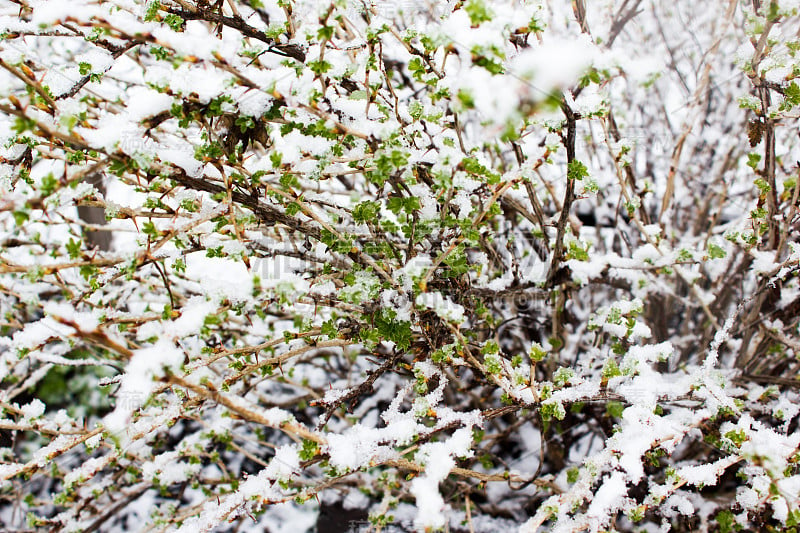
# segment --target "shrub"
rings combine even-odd
[[[389,530],[630,530],[661,527],[683,530],[792,529],[799,523],[798,336],[798,118],[800,62],[793,2],[586,3],[468,0],[464,2],[158,1],[13,2],[1,7],[0,164],[0,410],[0,520],[8,527],[73,531],[153,529],[189,531],[311,528],[327,507],[359,510],[350,526]]]

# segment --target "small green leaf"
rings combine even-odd
[[[81,244],[81,240],[75,241],[74,239],[70,238],[66,245],[69,257],[72,259],[76,259],[80,256]]]
[[[568,163],[567,176],[569,180],[581,180],[585,177],[588,177],[589,175],[587,167],[580,161],[576,159],[574,159]]]
[[[609,401],[606,407],[606,413],[609,417],[614,418],[621,418],[623,412],[625,408],[624,403],[617,401]]]
[[[726,255],[726,251],[720,246],[716,244],[709,242],[708,245],[708,254],[711,259],[715,259],[724,258]]]
[[[569,484],[574,484],[578,479],[580,471],[577,467],[572,467],[567,470],[567,480]]]

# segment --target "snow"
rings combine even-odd
[[[668,510],[675,510],[679,514],[687,516],[691,516],[695,514],[696,510],[692,504],[690,499],[683,495],[673,494],[667,498],[663,505]]]
[[[60,21],[64,20],[78,12],[88,15],[97,11],[92,8],[90,3],[80,0],[76,1],[66,0],[40,0],[31,2],[32,6],[38,8],[33,11],[34,15],[30,21],[34,26],[43,27],[51,26]]]
[[[471,428],[464,428],[457,430],[446,442],[434,443],[427,443],[421,446],[417,456],[425,466],[424,473],[411,482],[411,493],[415,496],[418,512],[414,521],[415,527],[422,529],[429,528],[441,528],[445,525],[447,508],[438,488],[438,484],[446,478],[455,465],[454,457],[469,455],[472,442]]]
[[[203,325],[205,317],[215,312],[217,307],[213,302],[205,301],[199,297],[195,297],[186,303],[181,310],[181,316],[170,324],[168,331],[175,338],[179,338],[198,333]]]
[[[120,434],[124,432],[133,412],[141,407],[155,388],[156,384],[154,380],[164,376],[166,370],[174,372],[179,370],[184,361],[184,352],[176,347],[170,340],[162,339],[152,346],[134,351],[133,355],[127,366],[117,393],[117,405],[114,411],[105,417],[104,422],[107,429],[114,434]]]
[[[357,424],[346,432],[340,435],[329,435],[328,440],[328,452],[330,456],[330,464],[335,467],[344,471],[356,470],[361,467],[369,464],[380,451],[380,447],[377,445],[379,430]]]
[[[70,471],[65,477],[64,482],[67,487],[70,487],[77,483],[80,483],[90,478],[103,468],[109,464],[109,456],[104,456],[87,459],[78,469]]]
[[[510,67],[514,75],[529,83],[537,98],[541,98],[555,89],[568,87],[574,83],[576,79],[590,67],[599,53],[586,35],[576,39],[548,39],[522,52],[512,60]]]
[[[595,493],[587,511],[587,517],[597,523],[604,523],[612,513],[622,507],[627,493],[627,487],[624,474],[620,472],[614,472],[604,480],[601,486]]]
[[[20,407],[24,418],[28,420],[32,420],[40,417],[44,414],[46,405],[39,399],[35,399],[30,402]]]
[[[253,275],[248,272],[243,262],[222,258],[210,258],[198,253],[186,255],[186,275],[191,279],[197,280],[203,287],[207,295],[215,299],[228,298],[238,301],[246,301],[251,297]]]
[[[427,528],[436,529],[444,527],[445,521],[445,516],[444,512],[446,508],[444,501],[438,489],[438,483],[427,477],[418,477],[411,481],[411,492],[415,499],[418,511],[417,516],[414,523],[416,527],[422,529]]]
[[[410,259],[402,268],[395,271],[394,279],[402,284],[406,292],[411,292],[413,282],[418,278],[422,276],[432,267],[433,263],[430,257],[425,255],[417,255]]]
[[[439,292],[434,293],[422,293],[417,296],[415,304],[419,306],[434,310],[438,316],[447,321],[455,323],[461,323],[464,319],[465,308],[459,304],[453,302],[448,298],[441,295]]]
[[[275,456],[271,460],[268,467],[263,472],[263,476],[269,479],[280,480],[288,480],[297,475],[300,465],[299,458],[296,445],[292,444],[279,447],[275,452]]]
[[[194,158],[194,154],[187,150],[179,149],[168,149],[162,148],[158,150],[158,155],[161,160],[168,163],[172,163],[184,170],[189,177],[197,178],[201,176],[203,167],[202,163]]]
[[[713,463],[700,465],[683,467],[677,471],[678,476],[688,484],[696,486],[712,486],[716,484],[719,477],[725,469],[731,462],[729,458],[722,458]]]
[[[53,336],[66,336],[70,333],[70,328],[63,326],[50,318],[46,318],[35,322],[28,323],[24,329],[13,334],[12,339],[12,347],[17,350],[30,350]]]
[[[737,487],[737,493],[736,502],[744,508],[745,510],[754,509],[760,504],[761,498],[757,492],[751,488],[747,487]]]

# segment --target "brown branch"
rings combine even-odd
[[[169,384],[178,385],[195,393],[205,398],[210,399],[225,407],[245,420],[257,423],[267,427],[280,430],[290,435],[313,441],[319,444],[325,444],[324,439],[298,423],[287,420],[279,422],[269,419],[259,412],[253,409],[244,400],[229,394],[217,391],[209,381],[204,385],[194,384],[174,375],[170,375],[163,379]]]
[[[316,349],[334,347],[343,347],[354,343],[344,339],[332,339],[330,340],[315,342],[313,344],[299,347],[288,351],[278,356],[269,358],[247,366],[242,370],[236,374],[230,376],[223,381],[223,386],[228,386],[236,382],[246,375],[265,367],[272,366],[278,366],[292,358],[312,350]]]
[[[92,74],[84,76],[66,92],[56,97],[56,100],[59,100],[69,98],[77,94],[92,78]],[[117,48],[112,51],[112,57],[115,61],[117,59],[126,52],[143,43],[140,42],[129,42],[122,46]]]
[[[49,114],[53,114],[57,108],[57,104],[50,95],[42,86],[39,82],[32,77],[32,72],[28,69],[31,74],[30,76],[23,71],[22,71],[0,59],[0,66],[12,74],[34,90],[46,102]]]
[[[609,31],[609,36],[606,43],[606,47],[610,48],[615,40],[619,35],[626,24],[643,11],[638,9],[638,8],[641,3],[641,0],[635,0],[635,3],[626,11],[625,9],[629,2],[629,0],[624,0],[616,14],[613,22]]]
[[[557,224],[557,234],[550,267],[547,278],[547,286],[553,286],[563,254],[564,243],[563,241],[569,217],[571,206],[575,199],[575,187],[574,180],[567,175],[566,189],[559,220]],[[580,116],[572,111],[566,103],[562,102],[562,110],[566,116],[567,124],[567,133],[564,142],[567,152],[567,170],[576,156],[576,124]]]
[[[358,397],[366,394],[370,394],[374,392],[374,384],[377,379],[386,372],[393,367],[403,354],[402,352],[394,352],[378,369],[366,371],[368,375],[367,379],[357,386],[350,389],[342,396],[328,406],[324,415],[320,417],[317,427],[318,430],[324,427],[330,419],[334,412],[343,404],[347,402],[351,402],[349,408],[351,411]],[[318,404],[322,402],[312,402],[312,405]]]
[[[301,46],[294,44],[279,44],[273,39],[267,36],[264,32],[253,27],[246,23],[241,17],[233,16],[226,16],[212,11],[199,5],[195,11],[191,11],[184,9],[169,9],[166,11],[179,16],[185,20],[199,20],[216,23],[236,30],[246,37],[250,37],[270,45],[267,51],[273,53],[286,57],[290,57],[304,64],[306,58],[305,52]]]

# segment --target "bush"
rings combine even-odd
[[[387,2],[83,0],[9,3],[1,8],[0,95],[0,243],[0,447],[0,521],[10,529],[82,531],[140,529],[193,531],[335,529],[492,531],[505,530],[793,530],[800,521],[798,240],[800,64],[796,3],[608,2]]]

